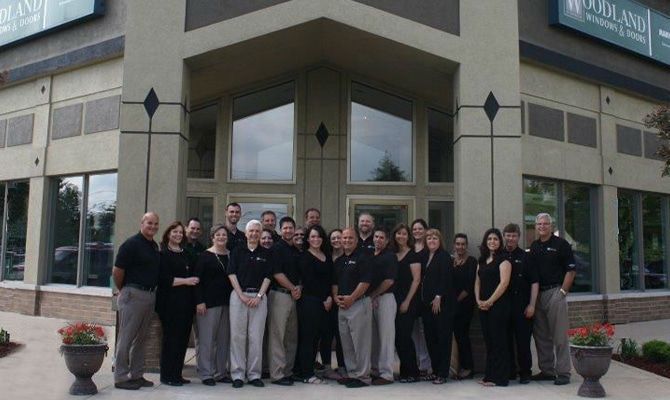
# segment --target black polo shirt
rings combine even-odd
[[[158,244],[155,241],[146,239],[140,232],[125,241],[120,247],[115,260],[115,266],[125,271],[124,281],[124,285],[131,283],[148,287],[155,287],[159,284],[160,266],[160,256]]]
[[[296,247],[282,239],[280,239],[272,248],[273,259],[272,270],[272,275],[282,273],[295,285],[299,284],[300,280],[300,275],[298,265],[298,261],[301,253]],[[273,278],[272,288],[275,289],[283,287]]]
[[[246,247],[246,237],[245,233],[238,229],[234,233],[226,227],[226,230],[228,234],[227,245],[228,250],[232,252],[235,248],[240,247]]]
[[[183,248],[188,260],[188,264],[191,269],[195,268],[196,263],[197,264],[200,254],[206,250],[204,246],[197,240],[191,243],[186,239],[183,244]]]
[[[363,250],[359,248],[349,255],[344,254],[336,260],[334,270],[334,285],[338,285],[338,295],[349,295],[353,293],[359,283],[372,283],[372,273],[370,256]]]
[[[273,262],[270,251],[259,245],[252,251],[246,246],[236,247],[232,253],[230,263],[229,275],[235,274],[242,290],[252,289],[259,290],[265,278],[271,279]]]
[[[505,248],[503,249],[502,254],[512,265],[512,269],[509,290],[512,295],[520,297],[527,301],[529,299],[530,293],[531,285],[538,282],[537,269],[531,268],[526,260],[526,252],[517,246],[513,251],[509,251]]]
[[[364,250],[367,254],[371,256],[374,255],[375,248],[373,240],[373,234],[370,234],[366,239],[362,239],[359,235],[358,240],[358,248]]]
[[[370,287],[367,292],[369,294],[373,292],[383,281],[389,279],[395,281],[398,274],[398,261],[396,255],[390,251],[382,251],[381,253],[372,257],[370,262],[371,266],[372,281]],[[393,293],[394,285],[391,285],[388,289],[380,294],[381,295],[388,293]]]
[[[531,244],[528,259],[531,268],[534,268],[538,275],[538,280],[541,287],[551,285],[558,285],[562,284],[566,273],[570,271],[574,271],[576,267],[574,256],[571,246],[566,240],[551,234],[551,236],[547,241],[543,242],[538,239]]]
[[[272,230],[271,233],[271,235],[273,239],[274,244],[276,244],[281,240],[283,239],[281,237],[276,231]]]

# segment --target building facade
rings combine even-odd
[[[649,56],[557,20],[557,15],[597,19],[602,27],[631,26],[631,33],[641,33],[642,23],[633,18],[645,10],[660,21],[660,39],[670,6],[666,1],[588,0],[520,0],[516,1],[400,0],[194,0],[116,1],[82,0],[77,4],[94,8],[83,19],[16,43],[0,36],[0,205],[3,217],[0,286],[0,311],[114,323],[110,277],[114,251],[125,238],[137,231],[144,210],[157,210],[165,227],[171,220],[197,216],[208,226],[223,219],[227,202],[241,203],[245,222],[267,208],[301,221],[304,210],[313,206],[322,210],[322,223],[329,228],[353,224],[358,213],[367,210],[388,226],[422,217],[451,237],[455,231],[470,235],[473,254],[484,229],[512,222],[522,225],[525,243],[533,240],[534,215],[543,210],[557,217],[556,231],[573,245],[579,266],[574,295],[570,295],[571,319],[621,322],[670,318],[668,272],[670,189],[655,153],[658,137],[641,122],[657,105],[670,99],[670,67],[661,49]],[[41,1],[1,0],[0,35],[14,22],[47,20]],[[651,22],[644,32],[651,38]]]

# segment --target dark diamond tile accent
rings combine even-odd
[[[329,133],[324,123],[322,121],[315,134],[316,137],[321,147],[323,147],[325,144],[329,136]]]
[[[151,88],[145,99],[143,103],[145,109],[149,117],[152,118],[156,111],[159,105],[159,100],[153,88]]]
[[[495,96],[490,92],[488,96],[484,105],[484,109],[489,120],[492,121],[494,120],[500,108],[500,106]]]

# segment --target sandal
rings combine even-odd
[[[437,376],[433,374],[427,374],[429,375],[424,375],[420,377],[420,380],[423,381],[433,381],[437,379]]]
[[[302,382],[306,384],[324,384],[325,382],[325,381],[315,376],[311,376],[313,377],[303,379]]]
[[[490,387],[498,386],[494,382],[482,379],[483,380],[478,381],[479,384],[483,386]]]
[[[443,377],[438,377],[431,383],[438,385],[445,384],[447,381],[447,379]]]
[[[415,383],[419,381],[420,380],[416,377],[412,376],[408,376],[406,377],[401,377],[399,380],[400,383]]]

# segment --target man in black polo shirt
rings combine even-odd
[[[199,240],[202,233],[202,226],[200,221],[197,217],[193,217],[188,220],[186,228],[185,237],[183,244],[184,251],[188,257],[189,267],[192,271],[197,262],[199,255],[206,249]]]
[[[297,262],[301,252],[292,244],[295,228],[295,222],[291,217],[285,216],[280,221],[280,227],[282,238],[273,246],[273,280],[268,298],[269,308],[268,315],[269,323],[268,342],[269,370],[272,383],[287,386],[294,384],[290,378],[293,369],[298,345],[298,323],[296,302],[301,296],[300,282]]]
[[[523,384],[529,383],[531,377],[532,359],[530,347],[532,324],[539,288],[536,268],[529,268],[529,264],[525,262],[526,252],[518,247],[520,236],[520,226],[511,222],[503,228],[503,236],[505,243],[503,254],[512,265],[511,281],[509,289],[512,300],[512,309],[509,328],[509,348],[512,365],[510,379],[516,379],[517,372],[514,361],[518,367],[519,382]]]
[[[316,208],[310,208],[305,211],[304,215],[305,223],[304,225],[306,230],[313,226],[317,225],[321,225],[321,211]]]
[[[358,247],[362,249],[369,255],[375,254],[374,253],[373,232],[375,227],[374,218],[369,212],[364,212],[359,215],[358,220]]]
[[[333,296],[339,309],[338,316],[338,322],[344,356],[348,377],[338,381],[350,388],[355,388],[367,386],[370,380],[370,354],[372,334],[372,314],[370,298],[366,294],[372,280],[372,275],[370,265],[370,257],[364,250],[357,248],[357,234],[353,228],[345,228],[342,233],[343,255],[336,260],[334,271],[334,282],[332,288]]]
[[[262,349],[267,313],[267,298],[266,294],[269,287],[272,270],[272,260],[270,251],[260,246],[261,223],[257,220],[250,220],[246,226],[247,243],[243,246],[236,247],[231,255],[229,273],[229,277],[234,290],[231,294],[229,310],[231,335],[230,362],[234,388],[241,388],[246,378],[251,385],[258,387],[265,386],[261,379],[262,365]]]
[[[229,251],[233,251],[235,247],[246,246],[246,238],[245,233],[237,229],[237,224],[241,217],[241,207],[238,203],[232,202],[226,206],[226,220],[224,224],[228,234],[228,238],[227,247]]]
[[[535,220],[538,239],[531,244],[528,261],[538,274],[540,295],[536,307],[533,328],[533,336],[535,340],[538,357],[538,364],[541,372],[533,376],[532,380],[554,380],[555,385],[564,385],[569,383],[571,367],[567,331],[569,327],[567,298],[566,297],[573,283],[575,275],[575,262],[572,248],[566,240],[553,235],[552,217],[546,213],[539,213]]]
[[[373,319],[372,328],[371,368],[373,373],[372,385],[384,385],[392,383],[394,379],[393,370],[395,359],[395,322],[397,306],[393,292],[393,288],[398,270],[398,260],[395,254],[387,249],[389,241],[389,232],[383,228],[378,228],[374,230],[373,239],[375,249],[371,264],[373,279],[368,291],[372,302]]]
[[[155,212],[148,212],[141,219],[140,232],[126,240],[119,248],[112,273],[115,285],[119,289],[118,302],[119,321],[116,348],[114,378],[116,388],[134,390],[144,387],[151,387],[153,383],[143,378],[143,373],[145,358],[145,341],[152,319],[155,303],[155,292],[159,279],[160,260],[158,244],[152,239],[158,230],[159,218]]]

